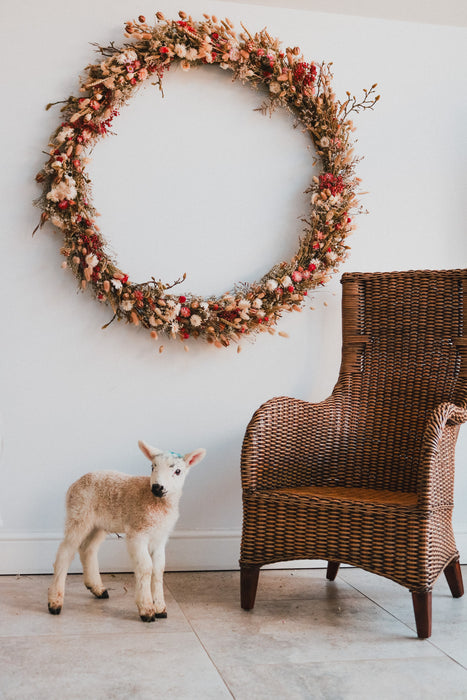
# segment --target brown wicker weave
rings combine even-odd
[[[268,563],[299,559],[323,559],[329,561],[327,577],[333,580],[341,561],[386,577],[408,588],[412,593],[418,636],[424,638],[431,635],[431,588],[443,569],[454,597],[459,597],[464,591],[452,525],[455,444],[461,423],[467,420],[467,270],[343,274],[343,345],[340,375],[331,396],[317,405],[287,397],[274,398],[261,406],[254,414],[245,433],[241,462],[244,514],[240,564],[242,608],[253,608],[260,566]]]

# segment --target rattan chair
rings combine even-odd
[[[323,559],[328,561],[327,579],[334,580],[340,563],[350,564],[391,579],[412,591],[417,632],[420,639],[431,636],[431,590],[438,576],[444,571],[453,597],[463,595],[463,584],[452,526],[455,445],[460,425],[467,420],[467,270],[359,274],[343,274],[343,346],[340,373],[331,397],[317,404],[286,397],[273,398],[257,409],[247,428],[242,449],[243,525],[241,551],[241,606],[248,610],[254,606],[260,566],[270,563],[302,559]]]

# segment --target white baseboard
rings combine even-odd
[[[218,530],[188,531],[180,530],[173,533],[167,547],[167,571],[237,570],[240,546],[240,530]],[[50,574],[53,570],[53,564],[58,546],[62,538],[62,533],[32,532],[0,532],[0,575],[11,574]],[[124,539],[111,534],[102,545],[99,554],[100,569],[104,572],[113,572],[132,571],[132,566],[127,553]],[[467,525],[455,528],[456,541],[460,552],[461,563],[467,564]],[[272,565],[267,568],[320,568],[326,565],[323,561],[310,561],[306,560]],[[81,563],[76,555],[69,572],[82,572]]]

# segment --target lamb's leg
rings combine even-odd
[[[155,620],[156,616],[156,610],[153,603],[151,591],[152,560],[149,552],[147,538],[141,537],[127,537],[127,546],[134,565],[135,583],[135,599],[141,619],[146,622],[151,622]]]
[[[97,598],[104,599],[110,597],[102,582],[99,570],[98,559],[98,550],[100,545],[106,536],[106,531],[95,527],[82,543],[79,549],[80,558],[83,566],[84,582],[85,585]]]
[[[167,612],[164,598],[163,583],[163,577],[165,566],[165,542],[152,552],[152,556],[153,568],[151,580],[151,590],[156,612],[156,618],[167,618]]]
[[[64,597],[65,582],[67,573],[74,556],[80,544],[86,535],[86,530],[81,524],[71,523],[67,523],[65,532],[65,536],[58,549],[56,559],[54,565],[54,575],[48,591],[48,608],[50,613],[55,615],[60,613],[62,608]]]

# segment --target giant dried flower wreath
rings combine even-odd
[[[180,20],[168,20],[158,11],[156,26],[149,26],[143,16],[126,24],[126,37],[132,40],[121,46],[97,47],[103,60],[86,68],[78,97],[70,96],[62,106],[63,121],[51,137],[49,159],[36,178],[43,186],[43,193],[36,203],[43,210],[38,228],[48,221],[63,231],[64,244],[61,250],[66,259],[62,266],[71,268],[83,289],[89,286],[99,301],[111,304],[115,317],[148,328],[155,339],[162,332],[181,339],[202,338],[221,347],[257,331],[275,332],[276,321],[284,311],[299,310],[309,290],[325,283],[348,253],[347,238],[353,228],[350,214],[359,209],[355,191],[360,180],[353,174],[357,159],[353,156],[350,113],[373,107],[378,99],[374,84],[359,101],[348,93],[344,102],[337,100],[332,90],[330,64],[316,65],[305,61],[298,47],[281,50],[280,42],[263,30],[253,35],[242,26],[243,32],[238,36],[231,21],[205,15],[203,21],[195,21],[180,11]],[[270,113],[278,107],[288,108],[312,139],[321,170],[305,192],[310,193],[311,206],[298,251],[291,261],[278,263],[257,282],[240,284],[218,298],[175,294],[168,292],[186,276],[169,285],[154,278],[144,283],[132,283],[106,252],[105,242],[95,221],[97,214],[91,203],[89,178],[86,174],[86,149],[108,133],[112,120],[137,88],[149,78],[162,90],[163,74],[176,62],[185,70],[200,64],[214,65],[233,73],[233,78],[268,92],[260,111]]]

